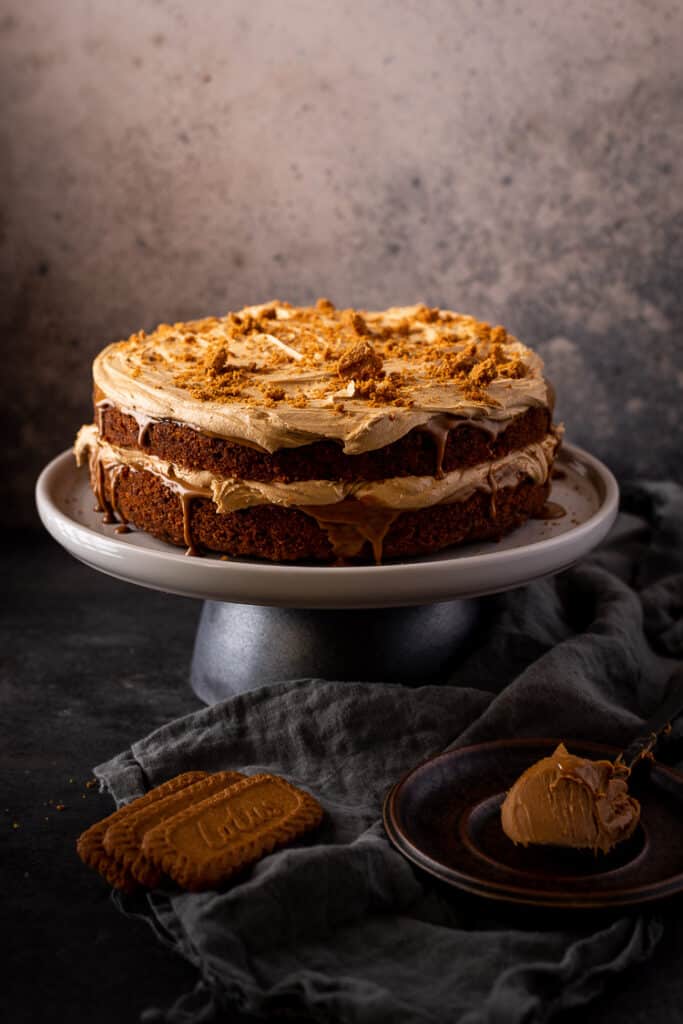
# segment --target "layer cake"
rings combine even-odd
[[[92,486],[107,521],[133,525],[194,554],[203,551],[282,562],[342,564],[424,555],[464,542],[501,537],[532,516],[542,516],[562,429],[552,424],[553,396],[538,355],[500,328],[454,312],[419,305],[374,312],[336,309],[327,299],[311,307],[295,307],[280,301],[246,308],[223,317],[159,326],[151,335],[142,331],[105,348],[93,363],[95,422],[80,429],[74,448],[78,462],[88,460]]]

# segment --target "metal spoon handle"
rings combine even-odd
[[[667,698],[658,710],[646,724],[643,731],[617,758],[615,763],[624,764],[630,771],[638,761],[645,757],[653,750],[662,734],[668,730],[675,719],[683,710],[683,669],[679,669],[674,673],[669,682],[670,691]]]

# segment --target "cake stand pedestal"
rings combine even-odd
[[[211,705],[226,696],[251,689],[256,681],[262,684],[285,679],[312,677],[340,680],[381,681],[419,686],[440,679],[466,643],[477,620],[478,602],[473,599],[410,607],[357,610],[332,610],[277,608],[206,601],[203,607],[192,660],[191,684],[200,699]]]
[[[558,458],[550,499],[566,510],[562,518],[530,521],[500,541],[472,544],[427,557],[380,565],[337,567],[275,565],[249,560],[226,560],[213,556],[191,558],[140,531],[119,534],[95,512],[86,469],[77,469],[70,452],[63,452],[43,470],[36,487],[37,509],[46,528],[72,555],[91,567],[128,582],[205,601],[195,645],[191,684],[200,698],[208,703],[278,680],[307,677],[393,681],[415,685],[436,681],[463,651],[477,619],[478,597],[517,587],[568,568],[605,538],[617,514],[618,488],[613,476],[602,463],[578,448],[565,443]]]

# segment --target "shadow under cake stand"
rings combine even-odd
[[[61,454],[45,467],[36,486],[37,507],[44,526],[67,551],[88,566],[125,581],[166,592],[204,600],[194,651],[190,684],[206,704],[278,680],[313,677],[343,680],[379,680],[419,685],[439,679],[463,649],[477,622],[478,597],[518,587],[571,566],[605,538],[617,514],[618,488],[613,475],[601,462],[580,449],[565,443],[556,462],[550,501],[566,510],[561,518],[531,520],[498,542],[483,542],[452,549],[429,557],[406,559],[383,565],[336,567],[271,564],[245,559],[224,560],[217,556],[192,557],[140,531],[119,534],[95,511],[86,468],[77,469],[70,450]]]

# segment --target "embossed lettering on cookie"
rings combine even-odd
[[[79,839],[77,849],[84,862],[100,872],[111,885],[125,891],[132,891],[139,886],[156,887],[169,878],[186,890],[199,891],[219,886],[266,854],[292,841],[321,823],[323,815],[322,806],[310,795],[276,775],[260,774],[249,777],[229,771],[209,775],[199,772],[185,773],[154,789],[90,828]]]

